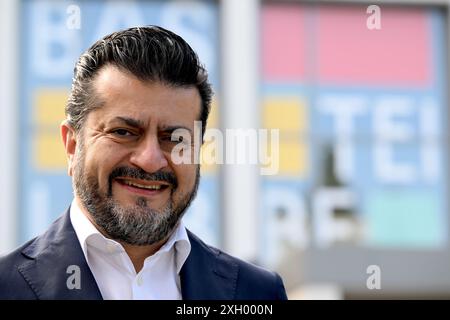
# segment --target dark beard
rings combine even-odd
[[[86,177],[84,171],[84,155],[82,151],[79,155],[78,164],[74,169],[73,185],[76,193],[98,227],[111,238],[132,245],[151,245],[167,238],[176,227],[195,196],[198,188],[200,177],[199,165],[197,166],[196,179],[193,189],[179,199],[174,199],[174,193],[177,187],[177,180],[174,174],[165,172],[148,173],[141,169],[126,167],[118,167],[111,172],[108,181],[108,190],[104,193],[100,193],[98,181],[95,177]],[[170,199],[163,209],[158,210],[150,208],[145,197],[138,197],[134,205],[126,207],[120,205],[112,197],[112,185],[114,178],[119,176],[135,178],[145,180],[156,180],[169,182],[171,186]]]

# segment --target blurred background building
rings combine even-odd
[[[290,298],[450,298],[448,114],[448,39],[449,1],[277,1],[273,0],[103,1],[1,0],[0,5],[0,175],[0,253],[4,253],[40,233],[69,206],[72,196],[71,180],[66,173],[66,160],[59,132],[75,63],[79,55],[98,39],[111,32],[131,26],[154,24],[168,28],[184,37],[198,53],[208,70],[216,94],[208,127],[222,130],[258,128],[279,129],[279,169],[276,175],[263,175],[256,164],[210,164],[202,166],[202,178],[198,196],[185,218],[186,225],[206,241],[233,254],[282,273]]]

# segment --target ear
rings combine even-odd
[[[68,161],[68,176],[72,176],[74,158],[76,150],[77,138],[77,136],[74,128],[69,124],[67,120],[65,120],[61,123],[60,128],[61,136],[62,138],[66,154]]]

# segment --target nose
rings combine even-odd
[[[148,137],[137,146],[135,151],[132,154],[130,158],[130,163],[142,169],[147,172],[151,173],[156,172],[161,169],[168,166],[168,162],[163,152],[160,147],[159,140],[153,137]]]

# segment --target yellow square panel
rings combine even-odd
[[[218,103],[216,99],[214,98],[211,103],[211,108],[207,124],[207,128],[218,128],[219,126],[219,119],[218,115],[219,115],[218,107]]]
[[[217,165],[218,167],[217,161],[220,161],[220,159],[214,158],[215,154],[210,154],[212,153],[212,149],[214,149],[211,141],[206,141],[202,146],[200,151],[201,167],[201,174],[204,175],[213,175],[217,173]]]
[[[308,148],[306,143],[299,141],[280,141],[279,146],[279,154],[278,152],[279,166],[278,175],[293,176],[305,176],[307,172],[308,168]],[[276,156],[275,151],[272,157]],[[271,166],[269,165],[264,167],[267,168]],[[274,162],[272,159],[272,163]]]
[[[214,97],[211,103],[211,108],[207,124],[207,129],[213,129],[211,128],[218,129],[219,127],[219,117],[218,102]],[[213,175],[217,173],[217,164],[205,163],[205,161],[201,161],[201,174],[204,175]],[[199,159],[203,160],[205,156],[206,157],[210,157],[212,155],[206,154],[205,155],[204,149],[205,151],[205,146],[208,146],[208,142],[205,142],[202,147],[201,150],[201,158]]]
[[[271,129],[280,129],[281,133],[284,131],[288,132],[297,131],[303,132],[307,127],[307,112],[304,100],[298,97],[278,97],[276,98],[272,97],[264,100],[263,109],[263,127]]]
[[[36,170],[51,171],[56,171],[65,170],[67,167],[67,162],[65,153],[62,141],[60,137],[59,133],[55,133],[39,132],[34,138],[34,161]]]
[[[36,91],[35,98],[35,119],[37,125],[41,127],[49,127],[58,128],[60,123],[65,119],[65,104],[66,106],[69,91],[66,89],[41,89]]]

